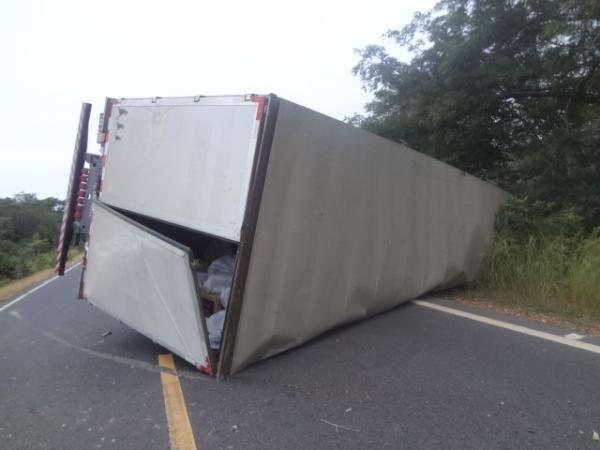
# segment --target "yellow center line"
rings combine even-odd
[[[179,380],[179,377],[173,374],[162,372],[161,377],[162,388],[168,425],[171,448],[173,450],[197,450],[197,449],[183,394]],[[163,354],[158,357],[159,367],[176,370],[172,354]]]

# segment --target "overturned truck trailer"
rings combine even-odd
[[[421,153],[275,96],[241,96],[129,99],[107,99],[98,132],[101,155],[84,154],[89,104],[83,108],[64,216],[57,271],[63,273],[66,251],[74,233],[82,233],[87,243],[79,296],[175,353],[210,375],[230,375],[257,361],[299,345],[336,326],[371,316],[426,293],[465,283],[476,274],[492,236],[496,212],[508,195],[501,189]],[[212,262],[231,258],[230,284],[207,307],[206,281]],[[210,323],[218,308],[224,320],[217,345],[212,345]]]

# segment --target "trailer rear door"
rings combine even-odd
[[[266,97],[250,95],[245,96],[192,97],[143,99],[122,99],[114,104],[111,113],[105,157],[105,164],[100,199],[106,204],[239,243],[258,134]]]
[[[212,375],[212,364],[203,314],[198,302],[197,280],[191,266],[192,254],[188,248],[133,221],[96,200],[92,210],[93,217],[84,277],[83,293],[89,302],[195,365],[199,369]]]

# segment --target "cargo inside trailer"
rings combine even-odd
[[[210,347],[214,361],[218,361],[225,313],[229,300],[237,256],[238,244],[227,240],[134,213],[120,209],[115,209],[119,212],[133,221],[147,228],[190,249],[194,257],[191,269],[194,273],[197,284],[197,291],[199,306],[202,311],[208,333]]]

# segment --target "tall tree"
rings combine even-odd
[[[486,179],[496,182],[514,192],[556,202],[558,207],[573,206],[591,226],[600,224],[600,3],[595,0],[443,0],[430,12],[416,14],[412,22],[401,29],[386,32],[393,49],[378,45],[371,45],[360,51],[360,60],[354,69],[374,98],[367,106],[367,116],[352,119],[367,129],[392,139],[404,141],[413,147]],[[414,56],[409,63],[403,62],[392,54],[394,46],[406,47]]]

